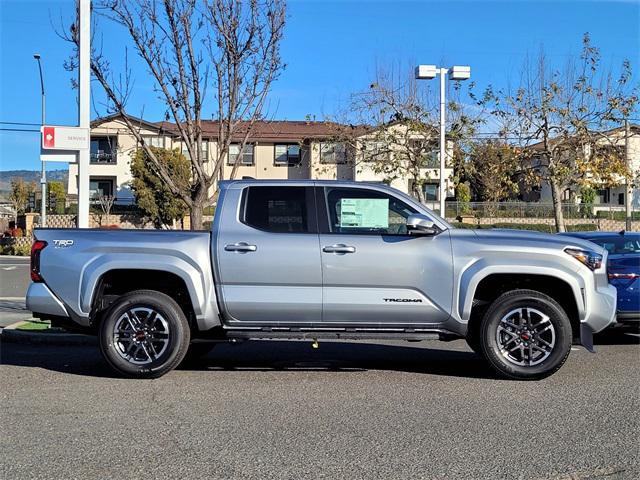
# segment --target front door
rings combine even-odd
[[[248,186],[242,189],[229,189],[223,201],[242,206],[239,210],[222,207],[221,228],[217,229],[217,259],[224,312],[227,323],[258,324],[267,323],[271,325],[321,322],[322,294],[322,282],[317,225],[313,187],[291,186],[281,186]]]
[[[409,235],[406,228],[406,219],[410,214],[419,213],[416,208],[401,199],[381,190],[356,187],[324,187],[318,193],[321,256],[323,277],[323,324],[367,324],[371,326],[433,324],[444,322],[449,316],[452,300],[453,271],[451,246],[448,230],[431,237]]]

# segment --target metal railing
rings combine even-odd
[[[463,217],[490,218],[554,218],[554,208],[551,202],[521,202],[517,201],[497,202],[470,202],[448,201],[446,205],[446,214],[447,218]],[[625,207],[621,205],[607,204],[579,204],[566,202],[561,204],[562,211],[565,218],[605,218],[619,220],[625,220]],[[632,210],[632,218],[640,220],[640,209],[636,205]],[[439,211],[438,202],[426,202],[428,207],[435,211]]]
[[[95,164],[113,164],[117,163],[117,155],[116,151],[111,153],[90,153],[90,163]]]

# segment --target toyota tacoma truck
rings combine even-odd
[[[416,341],[430,339],[451,340],[461,338],[501,376],[516,379],[538,379],[554,373],[564,363],[574,342],[593,350],[592,336],[613,322],[616,309],[616,289],[608,283],[606,250],[580,238],[521,231],[456,229],[413,198],[383,184],[331,181],[270,181],[245,179],[222,182],[211,231],[163,231],[75,229],[36,229],[31,256],[31,279],[26,301],[34,316],[96,335],[105,360],[122,375],[139,378],[159,377],[178,366],[188,356],[202,355],[218,343],[252,339],[367,339]]]

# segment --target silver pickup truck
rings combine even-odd
[[[27,306],[36,316],[97,335],[104,359],[121,374],[132,377],[159,377],[179,365],[188,356],[202,355],[220,342],[253,339],[351,339],[451,340],[462,338],[502,376],[518,379],[539,379],[559,370],[575,342],[592,350],[592,335],[613,323],[616,306],[616,289],[608,284],[606,268],[607,252],[595,244],[575,238],[520,231],[456,229],[408,195],[380,184],[326,181],[271,181],[241,180],[222,182],[212,232],[36,229],[31,261],[32,282],[27,293]]]

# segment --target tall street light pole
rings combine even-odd
[[[41,187],[41,226],[46,228],[46,194],[47,190],[46,175],[46,164],[44,160],[41,160],[41,181],[40,179]],[[34,54],[33,56],[38,64],[41,87],[41,123],[43,127],[46,122],[46,102],[44,85],[40,54]]]
[[[420,65],[415,68],[415,78],[419,80],[424,79],[432,79],[439,75],[440,77],[440,106],[439,145],[440,154],[439,189],[440,217],[445,218],[446,214],[446,181],[445,177],[446,159],[446,76],[448,73],[450,80],[466,80],[470,78],[470,66],[454,66],[450,68],[437,67],[436,65]]]

